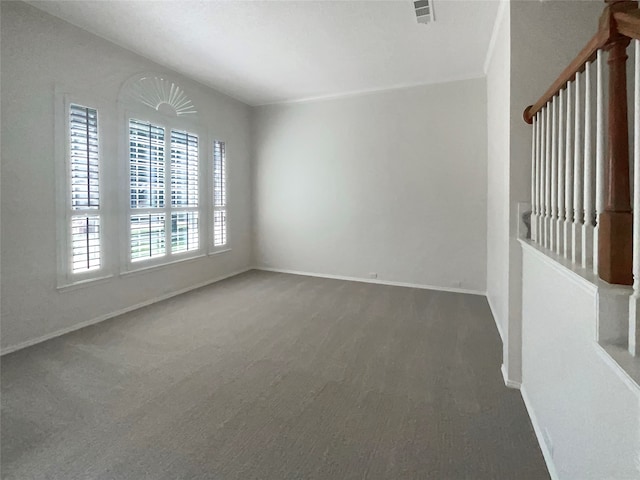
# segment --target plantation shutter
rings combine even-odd
[[[219,141],[214,141],[213,175],[214,191],[213,233],[214,239],[214,247],[219,247],[227,244],[227,208],[226,185],[226,155],[225,142]]]
[[[70,237],[70,254],[71,272],[75,274],[99,269],[101,265],[100,167],[99,162],[98,116],[96,109],[71,103],[69,107],[69,189],[71,214],[68,229]]]
[[[162,208],[165,204],[165,138],[164,128],[153,125],[149,123],[131,119],[129,125],[130,159],[130,194],[131,208]]]
[[[171,208],[179,211],[173,211],[171,215],[171,253],[178,253],[186,251],[199,250],[199,222],[198,211],[181,211],[184,209],[197,207],[199,190],[198,164],[199,154],[197,136],[184,131],[171,131]]]

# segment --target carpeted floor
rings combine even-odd
[[[520,480],[549,478],[519,392],[505,388],[500,374],[501,346],[485,297],[254,271],[2,357],[2,478],[19,480],[212,479],[218,480],[353,479]]]

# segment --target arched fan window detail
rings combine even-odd
[[[132,102],[141,104],[153,109],[165,115],[181,117],[193,117],[197,116],[198,112],[193,102],[181,86],[174,81],[162,75],[146,74],[134,76],[122,87],[121,98],[128,103]]]

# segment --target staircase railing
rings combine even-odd
[[[640,12],[637,1],[619,0],[606,0],[606,5],[600,19],[597,32],[578,55],[537,102],[524,110],[524,120],[532,126],[532,166],[531,205],[532,242],[567,259],[577,268],[590,270],[610,284],[633,285],[629,311],[629,351],[634,355],[640,355],[640,58]],[[635,48],[633,131],[633,144],[629,140],[627,74],[627,48],[632,40]],[[633,169],[633,191],[629,173]],[[634,156],[629,155],[631,144]],[[605,55],[608,67],[604,66]]]

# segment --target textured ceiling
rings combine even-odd
[[[416,22],[412,0],[378,1],[148,1],[133,1],[29,1],[32,5],[252,105],[325,97],[481,76],[498,6],[498,1],[466,0],[434,0],[436,22],[423,26]]]

